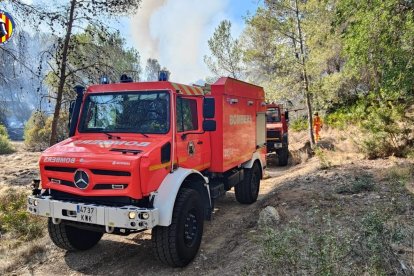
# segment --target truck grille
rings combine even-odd
[[[281,131],[275,130],[268,130],[267,133],[267,138],[270,139],[277,140],[281,140]]]
[[[106,170],[92,169],[90,170],[93,174],[100,175],[119,176],[131,176],[131,173],[126,171],[120,171]],[[45,170],[51,171],[62,172],[74,173],[77,169],[77,168],[64,167],[46,166],[45,165]]]
[[[49,181],[53,183],[67,186],[72,187],[76,187],[74,183],[75,182],[59,179],[53,178],[49,178]]]
[[[91,175],[93,175],[92,181],[91,179],[89,183],[93,190],[122,190],[127,189],[128,185],[131,180],[131,172],[127,171],[104,170],[102,169],[89,169]],[[45,175],[50,183],[57,185],[65,186],[73,188],[77,188],[74,181],[74,176],[78,168],[69,167],[49,166],[45,166],[44,169]]]
[[[127,188],[128,186],[128,184],[96,184],[93,189],[96,190],[122,190]]]

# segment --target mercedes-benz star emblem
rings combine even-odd
[[[89,181],[89,177],[87,173],[83,170],[80,169],[76,171],[74,175],[74,182],[75,186],[79,188],[80,189],[85,189],[88,187]]]

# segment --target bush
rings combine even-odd
[[[0,154],[9,154],[14,152],[15,151],[9,140],[7,130],[3,125],[0,125]]]
[[[7,129],[5,126],[0,124],[0,136],[6,136],[4,137],[8,138],[8,134]]]
[[[0,233],[3,234],[8,233],[15,238],[21,238],[27,241],[33,240],[43,235],[43,230],[45,226],[44,222],[41,218],[30,215],[26,210],[27,198],[27,194],[19,192],[13,189],[10,189],[0,197]]]
[[[352,106],[337,109],[336,111],[328,115],[326,119],[326,124],[330,126],[345,130],[348,126],[353,125],[358,126],[364,136],[357,144],[368,159],[382,158],[393,155],[403,157],[410,156],[413,152],[410,146],[413,142],[413,119],[406,115],[406,111],[413,99],[408,99],[404,102],[392,99],[378,99],[378,95],[371,92]]]
[[[306,118],[300,118],[302,119],[297,119],[291,122],[290,121],[289,128],[292,130],[297,132],[307,130],[308,128],[308,123]]]
[[[329,126],[333,128],[336,128],[340,130],[344,130],[348,127],[353,124],[355,124],[355,118],[352,118],[352,111],[351,113],[349,109],[339,109],[333,113],[327,115],[325,119],[325,125]]]
[[[47,116],[47,114],[39,111],[35,111],[31,116],[25,126],[24,134],[24,138],[25,144],[29,149],[34,150],[43,150],[49,147],[49,143],[51,132],[52,120],[53,116]],[[62,113],[58,122],[58,128],[57,133],[58,141],[61,141],[68,137],[68,130],[67,126],[68,122],[68,113]]]

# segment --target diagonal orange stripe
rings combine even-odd
[[[204,94],[203,93],[203,90],[199,87],[193,87],[193,88],[195,92],[195,94],[200,95]]]
[[[185,93],[185,94],[189,95],[193,95],[192,94],[189,88],[187,87],[189,86],[183,85],[179,85]]]
[[[179,86],[175,83],[171,83],[175,90],[181,90]]]

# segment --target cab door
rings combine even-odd
[[[176,131],[177,129],[176,138],[178,167],[190,168],[199,170],[203,170],[203,147],[206,143],[205,136],[202,132],[201,108],[202,98],[192,97],[178,96],[176,103]]]

